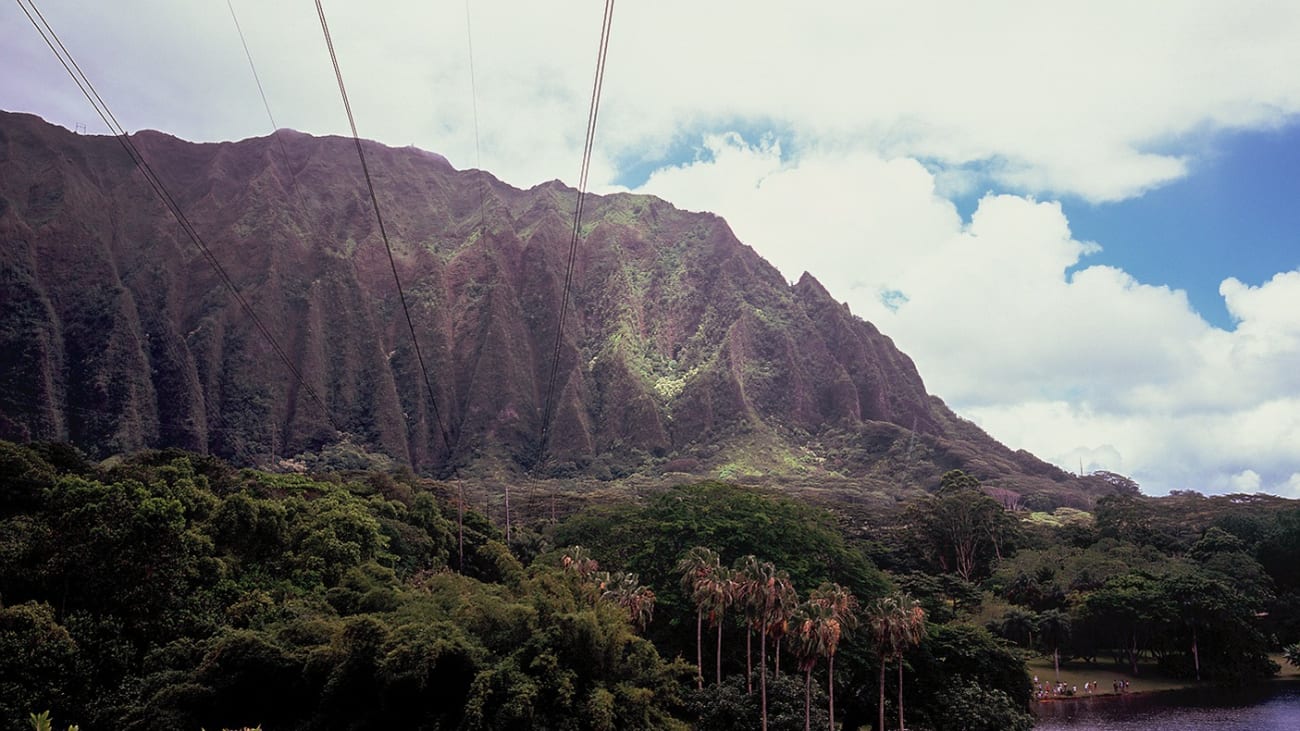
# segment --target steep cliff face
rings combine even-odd
[[[427,395],[351,141],[280,131],[276,137],[197,145],[150,131],[133,139],[340,428],[372,447],[426,470],[490,459],[506,465],[527,465],[538,447],[569,243],[575,191],[555,182],[519,191],[479,171],[455,171],[441,156],[367,143],[367,155],[434,392]],[[763,433],[767,443],[800,450],[819,443],[851,446],[840,473],[865,470],[885,452],[863,445],[887,432],[889,445],[976,454],[1011,454],[928,395],[912,361],[871,325],[855,317],[807,273],[793,287],[714,215],[685,212],[651,196],[613,195],[589,199],[574,273],[573,298],[559,353],[551,452],[566,469],[637,469],[668,460],[687,465],[720,464],[737,435]],[[27,115],[4,114],[0,126],[0,438],[69,440],[98,455],[152,446],[179,446],[249,463],[312,449],[338,438],[328,418],[278,359],[112,138],[78,136]],[[1005,469],[1065,477],[1031,457],[1031,463]]]

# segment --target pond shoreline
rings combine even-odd
[[[1059,702],[1066,703],[1099,699],[1122,699],[1128,697],[1148,697],[1168,693],[1177,693],[1196,690],[1228,691],[1264,687],[1272,684],[1285,683],[1300,683],[1300,677],[1293,674],[1280,674],[1270,677],[1248,682],[1239,686],[1224,685],[1209,681],[1190,681],[1181,686],[1118,692],[1106,692],[1090,694],[1083,693],[1034,699],[1033,705],[1043,704],[1048,705]]]
[[[1042,731],[1218,731],[1293,731],[1300,726],[1300,678],[1288,675],[1233,687],[1206,683],[1180,688],[1055,698],[1034,703],[1031,707],[1035,720],[1035,729]]]

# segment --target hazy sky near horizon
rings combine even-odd
[[[1073,471],[1105,469],[1131,475],[1148,491],[1263,492],[1300,496],[1300,2],[1272,1],[1087,2],[1011,1],[625,2],[616,5],[591,176],[593,190],[651,192],[687,209],[715,211],[792,281],[806,269],[913,357],[930,390],[999,439]],[[325,7],[361,136],[440,152],[459,168],[481,166],[517,187],[557,178],[576,184],[603,6],[602,2],[327,2]],[[270,125],[225,0],[124,0],[96,3],[43,1],[41,10],[127,130],[158,129],[194,141],[228,140],[268,134]],[[347,126],[313,4],[232,1],[278,125],[317,134],[346,134]],[[35,113],[64,126],[106,131],[16,4],[0,5],[0,108]],[[472,26],[476,97],[471,95],[467,13]],[[477,100],[479,152],[475,148],[473,100]]]

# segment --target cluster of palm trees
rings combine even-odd
[[[653,619],[653,611],[656,599],[654,592],[647,586],[641,585],[637,573],[600,571],[598,562],[580,545],[566,548],[561,557],[561,568],[576,574],[593,588],[600,599],[614,603],[628,612],[630,622],[639,631],[643,631]]]
[[[752,555],[742,556],[731,569],[724,566],[719,555],[707,547],[691,548],[676,564],[684,593],[697,608],[697,687],[703,688],[703,628],[705,621],[716,631],[715,683],[721,686],[722,629],[727,610],[739,611],[746,629],[746,662],[749,693],[753,692],[753,663],[752,640],[756,633],[759,639],[759,683],[761,728],[767,730],[767,651],[770,644],[775,649],[774,673],[779,674],[783,641],[794,658],[798,669],[805,674],[805,729],[810,731],[812,672],[821,658],[827,660],[828,708],[831,730],[835,728],[834,697],[834,659],[842,637],[858,627],[860,606],[853,594],[838,584],[824,583],[812,591],[802,603],[787,573]],[[902,657],[907,648],[920,642],[924,626],[924,612],[916,602],[902,593],[881,598],[867,607],[866,616],[881,656],[881,704],[880,729],[884,728],[884,681],[885,659],[898,662],[899,696],[899,725],[903,729],[902,682]]]

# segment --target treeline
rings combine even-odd
[[[1300,577],[1300,509],[1264,498],[1177,496],[1162,503],[1126,495],[1101,500],[1094,515],[1066,508],[1051,515],[1014,512],[962,472],[947,473],[931,494],[870,526],[843,525],[829,512],[765,492],[717,483],[686,484],[638,501],[594,504],[567,519],[514,527],[510,541],[479,512],[461,509],[448,486],[398,473],[355,471],[311,476],[236,470],[213,458],[168,450],[92,465],[70,447],[0,443],[0,726],[17,727],[36,711],[85,729],[500,729],[798,729],[814,726],[870,727],[982,731],[1029,728],[1032,692],[1024,661],[1029,654],[1085,659],[1237,682],[1272,672],[1266,652],[1298,640],[1292,608]]]
[[[1268,496],[1233,495],[1208,498],[1195,493],[1181,493],[1161,499],[1111,495],[1099,501],[1093,518],[1057,528],[1026,532],[1026,548],[996,565],[985,584],[1011,605],[992,624],[1007,638],[1059,658],[1106,659],[1136,675],[1142,672],[1140,664],[1152,663],[1166,673],[1185,678],[1238,684],[1271,675],[1278,670],[1267,654],[1300,640],[1300,626],[1295,609],[1300,590],[1300,510],[1294,502]]]

